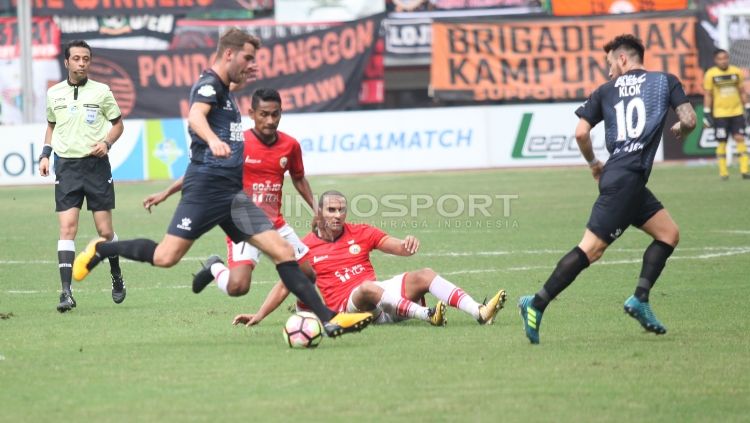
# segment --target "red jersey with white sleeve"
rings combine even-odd
[[[302,241],[309,247],[309,251],[299,262],[309,261],[316,274],[316,283],[327,306],[334,310],[340,310],[345,306],[351,292],[364,282],[377,280],[369,255],[372,250],[376,249],[388,235],[379,229],[366,224],[353,224],[345,223],[343,233],[335,240],[331,242],[321,239],[314,233],[308,234]]]
[[[264,144],[251,129],[244,132],[244,148],[243,187],[256,205],[265,212],[276,230],[286,224],[281,211],[281,201],[284,176],[287,170],[293,178],[299,178],[304,176],[304,169],[301,148],[297,140],[289,135],[277,130],[277,140],[271,145]]]

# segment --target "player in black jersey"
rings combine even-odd
[[[194,241],[218,224],[235,243],[247,241],[272,259],[285,286],[313,310],[323,323],[327,334],[333,336],[361,330],[371,322],[373,316],[368,313],[334,313],[325,306],[309,279],[301,272],[290,244],[280,236],[262,210],[257,207],[242,188],[244,136],[241,120],[241,115],[230,89],[230,84],[242,84],[254,77],[257,69],[255,54],[261,42],[247,32],[234,28],[224,33],[219,40],[216,63],[202,74],[191,90],[188,121],[191,138],[191,160],[184,177],[181,198],[165,236],[159,244],[149,239],[109,242],[102,238],[92,241],[74,261],[73,279],[80,281],[105,257],[116,255],[162,267],[172,267],[187,253]]]
[[[653,314],[649,302],[649,293],[679,241],[679,229],[667,211],[646,186],[665,123],[668,109],[673,108],[680,119],[670,130],[679,139],[690,133],[696,125],[696,115],[685,94],[681,84],[675,76],[661,72],[646,71],[643,65],[644,47],[641,41],[632,35],[617,36],[604,46],[610,68],[610,81],[597,88],[575,114],[580,117],[575,136],[581,152],[589,164],[594,178],[599,183],[599,196],[595,202],[583,238],[579,244],[562,258],[545,284],[535,295],[520,297],[519,304],[526,334],[533,345],[539,343],[539,330],[543,313],[550,301],[562,292],[586,268],[601,257],[605,250],[632,224],[651,236],[653,241],[644,253],[641,273],[634,295],[626,300],[623,308],[648,331],[658,334],[666,334],[666,329]],[[604,166],[594,155],[590,135],[591,128],[604,121],[606,144],[610,157]]]

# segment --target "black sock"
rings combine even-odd
[[[75,257],[75,251],[63,250],[58,250],[58,263],[61,282],[62,288],[64,292],[71,293],[72,267],[73,262]]]
[[[279,263],[276,267],[279,275],[287,289],[312,310],[322,322],[328,322],[335,314],[323,303],[314,286],[302,272],[296,260]]]
[[[654,240],[644,252],[642,268],[638,284],[634,294],[637,299],[642,302],[648,302],[650,291],[664,268],[667,260],[674,251],[674,247],[661,241]]]
[[[534,297],[532,304],[533,307],[541,311],[545,310],[550,301],[556,297],[573,282],[580,272],[589,266],[590,263],[585,253],[577,246],[560,259],[556,267],[543,287]]]
[[[121,276],[121,270],[119,262],[119,256],[113,256],[108,258],[110,266],[110,271],[111,275],[116,276]]]
[[[136,239],[132,240],[109,242],[103,242],[97,245],[96,250],[98,258],[95,257],[90,268],[95,265],[94,260],[100,261],[104,257],[121,256],[136,261],[143,262],[147,262],[153,265],[153,260],[156,248],[158,244],[152,240],[146,239]]]

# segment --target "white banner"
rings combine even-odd
[[[574,134],[578,119],[573,113],[580,103],[547,104],[445,108],[283,115],[279,129],[298,139],[303,151],[306,170],[309,175],[370,173],[567,165],[586,165],[577,147]],[[110,159],[115,180],[175,179],[182,175],[187,164],[188,144],[185,121],[180,119],[160,120],[125,120],[125,132],[112,149]],[[55,178],[38,176],[38,158],[47,124],[18,126],[0,126],[0,185],[52,183]],[[604,128],[600,123],[592,132],[592,140],[597,156],[603,161],[608,157],[604,144]],[[661,146],[655,160],[664,160]],[[246,117],[243,123],[247,129],[253,123]]]

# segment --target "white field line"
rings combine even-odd
[[[717,247],[695,248],[681,248],[677,251],[699,251],[703,254],[682,256],[678,255],[670,257],[670,260],[702,260],[746,254],[750,253],[750,246],[742,247]],[[447,272],[441,272],[443,276],[489,273],[508,271],[512,272],[545,269],[553,270],[554,264],[551,261],[549,265],[529,266],[520,266],[501,268],[476,269]],[[433,256],[478,255],[493,256],[516,254],[538,254],[556,252],[563,253],[563,250],[530,250],[526,251],[498,251],[466,253],[433,253]],[[601,260],[594,265],[598,266],[632,264],[641,263],[642,259],[611,260]],[[190,285],[168,285],[156,284],[149,286],[141,286],[137,290],[164,289],[188,289]],[[57,292],[57,288],[47,290],[12,290],[0,291],[9,294],[45,294]],[[0,261],[0,264],[51,264],[57,262],[49,261]],[[252,285],[261,285],[274,284],[278,280],[253,280]],[[79,284],[74,284],[76,291],[83,291],[87,289]],[[108,286],[97,289],[102,292],[109,292],[111,288]],[[197,261],[201,259],[188,257],[182,260]],[[643,251],[634,249],[630,250],[617,250],[618,251]],[[122,263],[133,263],[128,260]]]

